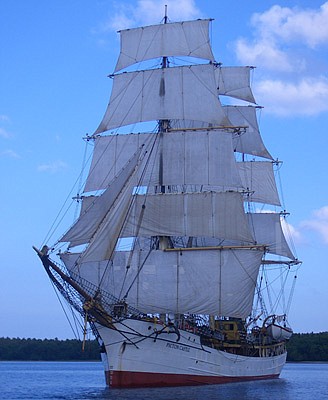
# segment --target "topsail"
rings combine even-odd
[[[215,76],[215,66],[211,64],[197,65],[137,71],[115,75],[111,97],[107,110],[95,134],[123,126],[141,122],[160,120],[189,120],[196,119],[215,126],[222,125],[230,126],[230,122],[223,110],[217,95]],[[201,97],[202,102],[198,102]]]

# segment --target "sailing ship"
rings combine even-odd
[[[286,342],[292,334],[287,318],[291,297],[282,302],[282,292],[278,292],[276,301],[267,293],[272,287],[269,281],[269,273],[274,273],[287,289],[283,272],[294,278],[299,263],[284,235],[282,222],[287,214],[282,207],[276,184],[276,172],[280,167],[280,161],[274,160],[264,144],[259,131],[257,116],[259,110],[250,87],[250,76],[254,67],[226,67],[215,61],[209,37],[210,19],[170,23],[166,15],[161,24],[120,31],[121,47],[113,77],[113,85],[108,107],[97,129],[85,139],[93,145],[93,155],[82,193],[76,197],[80,208],[78,218],[54,245],[35,248],[50,279],[69,304],[82,315],[99,342],[107,385],[114,387],[137,387],[210,384],[278,377],[286,360]],[[295,278],[289,289],[292,295]]]

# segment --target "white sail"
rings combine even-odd
[[[229,121],[224,112],[218,99],[214,72],[215,66],[209,64],[140,71],[132,72],[115,75],[109,104],[105,114],[95,134],[122,126],[146,121],[180,119],[194,119],[210,123],[215,126],[222,125],[230,125]]]
[[[163,185],[208,185],[218,187],[222,190],[232,190],[242,187],[233,152],[232,139],[231,133],[212,129],[214,130],[168,132],[163,139]]]
[[[130,205],[131,207],[132,191],[136,184],[136,176],[134,173],[131,177],[111,209],[106,215],[99,225],[98,228],[92,237],[88,246],[83,255],[82,260],[85,262],[90,262],[110,259],[121,233]]]
[[[155,133],[151,134],[128,134],[120,135],[100,136],[94,137],[94,149],[92,161],[84,190],[85,193],[107,188],[110,183],[139,149],[143,146],[145,151],[150,153],[158,137]],[[156,176],[156,170],[155,172],[148,162],[148,168],[150,172]],[[147,176],[143,179],[149,183],[149,179]],[[156,154],[156,147],[153,153]],[[157,178],[158,176],[158,166],[157,168]],[[141,170],[139,173],[141,174],[144,172]],[[139,174],[139,180],[141,177]]]
[[[272,157],[266,148],[261,137],[258,125],[256,113],[256,107],[252,106],[240,106],[224,105],[223,110],[232,125],[236,127],[240,127],[240,131],[233,136],[233,147],[235,151],[265,158],[272,159]],[[171,125],[178,129],[189,129],[206,128],[211,127],[210,123],[195,119],[190,120],[174,120]]]
[[[128,185],[129,179],[131,182],[131,177],[136,167],[140,154],[139,150],[127,164],[116,178],[102,195],[98,197],[92,196],[91,200],[87,200],[87,205],[82,207],[81,214],[79,218],[66,234],[59,240],[62,242],[70,242],[70,246],[76,246],[82,244],[88,243],[95,234],[99,228],[108,213],[114,209],[114,206],[123,190],[127,191],[127,197],[130,190],[130,198],[132,195],[132,189],[135,184],[133,180],[133,186]],[[128,189],[125,188],[127,184]]]
[[[129,252],[117,252],[112,263],[105,261],[101,263],[80,264],[78,268],[81,277],[90,281],[97,286],[101,283],[101,287],[117,297],[128,294],[127,299],[130,305],[145,313],[155,313],[159,312],[174,313],[198,313],[203,314],[226,315],[239,318],[244,318],[248,316],[251,310],[258,271],[261,263],[263,252],[256,250],[196,250],[181,252],[164,252],[160,250],[154,250],[149,255],[146,251],[135,252],[131,260]],[[72,270],[78,255],[60,256]],[[126,267],[129,263],[128,275]],[[91,269],[94,274],[89,274]]]
[[[215,71],[217,82],[217,86],[219,95],[224,95],[232,97],[253,103],[256,103],[252,92],[250,86],[250,71],[254,68],[250,67],[223,67],[219,66]]]
[[[136,287],[128,296],[129,302],[145,312],[158,312],[156,305],[160,303],[160,311],[176,313],[202,313],[218,315],[228,315],[244,319],[250,313],[252,305],[256,279],[262,254],[261,252],[244,250],[242,254],[237,251],[233,252],[229,251],[208,251],[204,255],[204,251],[166,253],[164,257],[158,251],[151,254],[147,260],[140,275],[139,286],[141,290]],[[233,278],[238,276],[238,282]]]
[[[280,218],[280,214],[272,213],[251,213],[247,214],[249,225],[258,244],[266,244],[268,247],[268,252],[274,254],[283,256],[295,261],[295,257],[292,253],[282,230]]]
[[[264,161],[252,161],[250,162],[238,162],[237,164],[243,186],[249,193],[245,199],[245,201],[257,202],[279,206],[281,205],[274,176],[273,163]]]
[[[136,236],[137,232],[140,236],[204,236],[243,241],[250,243],[254,241],[250,232],[243,208],[243,199],[239,192],[205,192],[203,193],[185,193],[149,195],[145,196],[137,195],[132,207],[130,216],[122,234],[127,237]],[[140,216],[142,212],[142,219]]]
[[[163,24],[124,30],[120,30],[121,42],[121,49],[115,70],[116,72],[138,62],[154,58],[166,56],[188,56],[206,59],[214,61],[214,58],[209,41],[209,20],[198,20]]]
[[[233,153],[231,133],[217,130],[209,130],[207,131],[178,131],[163,133],[161,149],[155,141],[159,142],[158,135],[152,133],[146,134],[130,134],[99,137],[95,138],[95,147],[90,171],[85,188],[86,192],[106,188],[119,171],[137,150],[140,146],[144,145],[146,151],[151,154],[146,170],[140,171],[140,184],[145,186],[154,185],[159,185],[159,158],[161,153],[163,160],[163,168],[162,185],[209,185],[222,190],[242,189],[242,184]]]
[[[252,106],[224,106],[224,110],[227,116],[233,125],[240,126],[247,126],[247,130],[234,138],[234,149],[241,153],[245,153],[266,158],[272,159],[272,157],[267,150],[264,144],[260,135],[256,114],[256,108]]]

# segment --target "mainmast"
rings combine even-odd
[[[165,193],[165,185],[163,185],[163,137],[164,132],[167,132],[169,128],[169,120],[164,119],[166,120],[159,120],[158,127],[160,138],[160,148],[159,171],[159,179],[160,191],[161,193]],[[162,79],[160,85],[160,96],[164,97],[165,95],[165,83],[164,76],[163,74]],[[162,69],[164,69],[168,68],[168,58],[167,56],[163,56],[162,61]],[[167,14],[167,5],[165,5],[165,9],[164,24],[167,24],[168,19]]]
[[[163,120],[159,120],[158,125],[160,144],[159,168],[159,179],[160,193],[165,193],[166,191],[165,186],[163,180],[163,145],[164,133],[168,131],[170,126],[170,122],[167,118]],[[172,246],[171,240],[169,236],[158,236],[159,241],[158,245],[160,249],[165,249]],[[165,96],[165,84],[164,73],[160,83],[160,96],[163,97]],[[163,56],[162,61],[162,68],[163,70],[169,67],[168,58],[167,56]],[[164,24],[167,24],[168,19],[167,12],[167,5],[165,5],[165,9]]]
[[[163,57],[162,68],[166,68],[167,66],[167,57],[165,56]],[[167,5],[165,5],[165,9],[164,24],[167,24],[168,17],[167,16]]]

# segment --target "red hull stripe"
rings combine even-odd
[[[108,386],[115,388],[151,387],[180,386],[205,385],[206,384],[219,384],[244,381],[269,379],[278,378],[279,374],[266,375],[260,376],[227,377],[219,376],[205,376],[195,375],[173,374],[151,373],[120,371],[108,371],[105,373],[106,377],[106,382]]]

